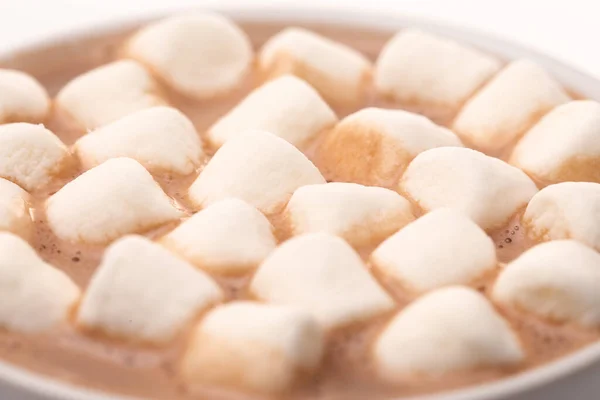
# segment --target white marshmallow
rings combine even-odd
[[[62,322],[66,321],[72,308],[80,297],[80,290],[65,273],[44,262],[24,240],[10,233],[0,231],[0,327],[19,332],[31,333],[46,330]]]
[[[0,125],[0,176],[14,182],[29,191],[40,189],[49,183],[53,176],[61,172],[68,162],[69,158],[69,152],[61,140],[43,126],[25,123]]]
[[[98,330],[112,336],[161,343],[169,341],[201,312],[224,298],[221,289],[210,277],[151,241],[141,236],[127,236],[112,244],[105,252],[101,263],[91,279],[89,286],[83,297],[77,316],[77,323],[84,328]]]
[[[600,171],[598,167],[600,160],[600,103],[590,100],[574,101],[557,107],[549,113],[538,123],[519,141],[512,154],[510,162],[523,170],[536,179],[546,183],[555,183],[567,181],[589,181],[600,182]]]
[[[87,169],[94,167],[111,158],[120,157],[129,157],[138,161],[146,168],[152,171],[170,171],[181,174],[191,174],[201,163],[203,156],[202,143],[191,121],[184,115],[176,109],[168,107],[154,107],[133,113],[105,126],[85,135],[75,143],[75,149],[83,166]]]
[[[383,378],[393,382],[408,377],[422,374],[433,376],[458,371],[486,367],[492,367],[516,365],[524,359],[524,353],[517,337],[508,324],[494,309],[485,297],[476,291],[465,287],[455,286],[436,290],[418,299],[397,314],[375,342],[374,353],[376,367]]]
[[[161,243],[193,264],[214,273],[243,273],[255,268],[278,245],[271,225],[265,216],[252,206],[238,199],[227,199],[213,204],[193,216],[161,239]]]
[[[277,248],[262,264],[257,271],[250,285],[251,292],[259,298],[270,302],[298,307],[312,313],[327,329],[364,321],[393,309],[396,304],[369,273],[356,252],[339,237],[323,233],[314,233],[292,238]]]
[[[293,76],[285,76],[266,83],[253,91],[240,103],[208,129],[208,138],[214,147],[219,147],[232,138],[237,136],[243,131],[249,129],[255,129],[268,131],[284,139],[303,151],[319,134],[336,123],[337,119],[335,114],[314,89],[305,82]]]
[[[375,85],[378,91],[404,103],[443,108],[456,112],[468,98],[500,69],[500,61],[475,49],[438,36],[407,28],[398,33],[384,46],[377,60],[375,72]]]
[[[506,266],[499,276],[494,286],[492,294],[494,300],[503,305],[516,308],[559,323],[566,322],[573,322],[592,327],[600,326],[600,258],[600,254],[579,242],[568,240],[560,240],[537,245]]]
[[[279,211],[298,187],[310,184],[326,183],[318,169],[298,150],[284,140],[270,133],[261,131],[246,131],[228,142],[215,154],[189,189],[189,198],[195,205],[205,207],[210,204],[229,197],[234,197],[242,199],[265,213],[270,213]]]
[[[29,206],[30,198],[29,194],[17,185],[7,180],[0,178],[0,230],[8,231],[20,236],[25,239],[28,239],[32,230],[32,220],[29,211]]]
[[[532,197],[523,216],[523,226],[527,229],[529,236],[536,240],[574,239],[600,251],[600,197],[600,184],[584,182],[567,182],[548,186]]]
[[[220,306],[209,312],[196,329],[193,335],[182,364],[183,376],[190,384],[224,386],[232,387],[246,391],[269,393],[281,392],[289,388],[302,377],[315,371],[319,365],[323,352],[323,334],[317,322],[310,315],[288,307],[263,304],[243,301],[230,303]]]
[[[553,108],[570,100],[568,96],[559,84],[538,65],[528,60],[519,60],[511,63],[507,66],[466,103],[454,121],[453,129],[463,140],[479,150],[491,153],[498,153],[511,144],[529,129],[541,117]]]
[[[394,191],[378,187],[369,187],[351,183],[326,183],[328,184],[310,185],[304,186],[296,190],[287,205],[285,215],[291,225],[294,235],[315,232],[324,232],[340,236],[351,244],[356,246],[372,244],[382,240],[408,223],[414,220],[411,204],[405,199]]]
[[[366,108],[344,118],[326,137],[319,150],[318,164],[326,176],[332,176],[336,180],[359,183],[367,185],[387,186],[395,184],[406,167],[413,158],[420,153],[431,148],[447,146],[463,146],[456,135],[446,128],[437,125],[424,116],[400,110],[392,110],[373,108]]]
[[[259,55],[259,66],[271,76],[277,76],[281,74],[293,74],[307,81],[326,98],[337,103],[354,103],[360,101],[364,96],[370,79],[372,66],[370,62],[359,52],[347,46],[310,31],[301,28],[291,27],[283,30],[268,40],[263,46]]]
[[[139,63],[128,60],[123,60],[104,65],[80,75],[71,81],[57,94],[56,101],[58,107],[68,114],[85,129],[94,129],[137,111],[165,103],[157,94],[157,86],[149,73]]]
[[[33,77],[20,71],[5,69],[0,69],[0,123],[4,123],[21,121],[30,122],[42,122],[48,114],[50,107],[50,99],[44,87]]]
[[[463,212],[484,229],[488,231],[502,226],[521,208],[525,206],[529,200],[537,191],[536,186],[526,174],[500,160],[466,148],[452,148],[448,147],[429,150],[418,155],[411,163],[405,172],[400,183],[401,191],[418,203],[423,210],[428,211],[443,207],[453,208]]]
[[[147,65],[174,89],[186,95],[197,98],[208,98],[235,88],[245,76],[251,66],[253,55],[251,44],[246,34],[230,20],[221,15],[205,12],[193,12],[162,20],[144,27],[129,40],[126,50],[128,55]]]
[[[470,284],[494,270],[498,264],[493,241],[470,219],[460,212],[450,209],[438,209],[422,217],[405,227],[382,243],[371,255],[371,261],[375,268],[395,282],[414,292],[424,292],[443,286],[458,284]]]
[[[105,243],[125,234],[147,230],[167,222],[180,218],[184,214],[174,207],[170,198],[166,195],[148,172],[136,161],[126,158],[114,158],[86,172],[67,184],[46,201],[48,224],[60,238],[71,241],[94,243]]]

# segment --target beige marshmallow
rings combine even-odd
[[[148,172],[136,161],[128,158],[113,158],[86,172],[67,184],[47,200],[46,209],[49,226],[60,238],[74,242],[105,243],[125,234],[143,231],[182,217],[183,213],[174,207],[170,198],[166,195]]]
[[[536,240],[574,239],[600,251],[600,206],[600,184],[584,182],[565,182],[559,184],[551,185],[543,189],[532,198],[527,207],[522,219],[529,236]]]
[[[374,343],[374,359],[378,373],[387,381],[396,382],[408,377],[423,375],[433,377],[452,372],[489,367],[498,367],[516,365],[524,359],[524,353],[517,337],[508,324],[494,309],[485,297],[476,291],[465,287],[456,286],[439,289],[427,294],[410,304],[396,315]]]
[[[194,332],[182,363],[182,372],[185,380],[191,385],[212,385],[259,393],[274,394],[290,388],[295,383],[314,372],[319,365],[323,352],[324,343],[323,334],[317,322],[310,315],[292,308],[242,301],[237,301],[217,307],[206,315]]]
[[[226,199],[211,205],[193,216],[161,239],[161,243],[190,262],[199,267],[214,273],[225,274],[243,273],[253,269],[260,264],[277,245],[272,226],[265,216],[252,206],[239,199]]]
[[[8,232],[0,232],[0,289],[0,327],[18,332],[33,333],[49,329],[67,320],[70,312],[80,297],[80,290],[65,273],[44,262],[24,240]]]
[[[231,197],[239,198],[258,208],[261,212],[270,213],[279,211],[298,187],[310,184],[326,183],[319,171],[303,154],[286,141],[270,133],[262,131],[246,131],[229,141],[215,154],[189,189],[190,200],[197,206],[204,207],[219,200]]]
[[[461,141],[449,130],[435,124],[427,118],[420,115],[400,110],[390,110],[374,108],[366,108],[346,117],[329,133],[320,147],[317,161],[319,166],[325,175],[339,181],[352,182],[368,185],[386,186],[395,184],[410,161],[421,152],[435,147],[452,146],[462,146]]]
[[[375,85],[378,91],[406,104],[412,104],[443,109],[453,113],[457,111],[468,98],[500,69],[500,62],[494,58],[468,46],[457,43],[451,40],[416,30],[406,29],[396,34],[383,48],[376,63],[375,74]]]
[[[41,189],[49,183],[54,176],[61,172],[68,163],[70,156],[66,147],[60,139],[42,125],[38,125],[26,123],[0,125],[0,176],[16,183],[28,191],[33,191]]]
[[[463,213],[450,209],[437,209],[408,225],[382,243],[371,255],[371,263],[380,273],[405,288],[413,292],[424,292],[444,286],[459,284],[468,285],[496,269],[498,263],[493,242],[484,231]]]
[[[252,129],[264,130],[272,133],[286,140],[301,150],[305,149],[326,129],[334,125],[337,121],[336,115],[313,88],[305,82],[293,76],[284,76],[266,83],[257,88],[213,125],[208,129],[208,139],[214,147],[219,147],[232,138],[237,136],[245,130]]]
[[[149,66],[163,80],[176,91],[189,96],[202,99],[211,97],[231,90],[240,84],[252,65],[253,51],[248,37],[239,27],[226,17],[208,12],[194,12],[184,15],[175,16],[151,24],[143,28],[130,39],[126,47],[126,54]]]
[[[0,124],[11,122],[40,122],[44,120],[48,114],[50,107],[50,99],[45,89],[36,79],[29,75],[20,71],[5,69],[0,69]]]
[[[291,27],[283,30],[268,40],[263,46],[259,55],[259,66],[270,76],[277,76],[283,74],[293,74],[307,81],[327,99],[339,104],[349,104],[356,103],[363,99],[370,79],[372,66],[366,57],[354,49],[315,33],[301,28]]]
[[[86,329],[99,330],[111,336],[120,337],[136,340],[163,343],[170,340],[196,317],[202,311],[221,300],[223,296],[221,289],[210,277],[151,241],[141,236],[126,236],[113,243],[105,252],[101,263],[91,279],[89,286],[83,297],[77,316],[77,323]]]
[[[544,115],[555,107],[571,100],[561,86],[538,65],[528,60],[517,60],[509,64],[473,97],[464,106],[454,121],[453,130],[467,143],[471,144],[475,148],[490,154],[497,154],[510,145],[522,135]]]
[[[405,199],[392,190],[376,187],[369,187],[351,183],[329,183],[303,186],[295,191],[285,210],[285,216],[291,225],[294,235],[315,232],[325,232],[340,236],[353,245],[358,246],[377,243],[396,231],[414,219],[411,204]]]
[[[17,185],[7,180],[0,178],[0,230],[4,231],[8,231],[20,236],[25,239],[29,238],[32,232],[32,219],[29,212],[29,206],[30,198],[29,194]]]
[[[472,219],[481,227],[487,231],[501,227],[521,208],[525,206],[538,189],[527,175],[518,169],[500,160],[466,148],[447,147],[429,150],[418,155],[411,163],[405,172],[400,183],[400,190],[418,203],[425,212],[438,208],[445,207],[453,208],[463,212]]]
[[[127,60],[122,60],[98,67],[79,76],[70,81],[56,96],[56,103],[58,107],[72,118],[83,128],[87,130],[96,128],[109,123],[134,112],[165,103],[157,94],[157,86],[149,73],[138,62]]]
[[[395,304],[391,297],[381,288],[375,279],[371,276],[357,253],[339,237],[323,233],[312,233],[290,239],[277,248],[262,264],[257,271],[250,285],[251,292],[260,299],[269,302],[297,307],[313,314],[324,327],[333,328],[364,321],[393,309]]]
[[[578,242],[570,240],[559,240],[538,245],[527,251],[518,258],[506,266],[497,279],[492,292],[493,299],[502,305],[518,309],[558,323],[567,322],[575,322],[585,326],[594,327],[600,326],[600,258],[600,254]]]
[[[199,166],[204,158],[201,141],[191,121],[184,115],[176,109],[168,107],[154,107],[133,113],[85,135],[75,143],[75,150],[83,166],[87,169],[94,167],[112,158],[121,157],[129,157],[135,159],[150,171],[167,171],[182,174],[190,174]]]
[[[541,182],[548,183],[555,183],[567,181],[587,181],[600,182],[600,126],[600,103],[590,100],[574,101],[557,107],[546,115],[519,141],[512,154],[510,162]]]

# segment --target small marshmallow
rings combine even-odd
[[[315,232],[324,232],[340,236],[353,245],[358,246],[377,243],[404,226],[414,220],[410,203],[394,191],[378,187],[369,187],[351,183],[328,183],[324,184],[303,186],[295,191],[285,210],[285,215],[291,225],[292,230],[295,235]]]
[[[600,182],[600,170],[598,166],[600,162],[600,103],[590,100],[574,101],[557,107],[540,120],[517,144],[512,154],[510,162],[541,182],[548,183],[555,183],[569,181],[587,181]]]
[[[208,138],[212,145],[217,148],[223,145],[227,141],[248,129],[266,130],[286,140],[301,150],[305,150],[319,134],[336,123],[337,119],[335,114],[314,89],[305,82],[293,76],[285,76],[266,83],[251,92],[246,98],[208,129]]]
[[[65,112],[86,130],[93,129],[109,123],[134,112],[165,103],[157,94],[157,86],[149,73],[139,64],[133,61],[123,60],[104,65],[83,74],[70,81],[58,94],[56,98],[56,105]]]
[[[357,253],[345,242],[340,238],[326,233],[315,233],[300,236],[289,240],[277,248],[262,264],[257,271],[250,285],[251,292],[264,301],[298,307],[312,313],[322,325],[328,328],[334,328],[364,321],[393,309],[395,304],[391,297],[384,291],[370,274]]]
[[[480,227],[465,215],[452,209],[438,209],[422,217],[405,227],[382,243],[371,255],[371,261],[376,269],[399,285],[417,293],[431,290],[444,286],[460,284],[465,285],[470,284],[494,270],[498,263],[493,242]]]
[[[210,277],[151,241],[140,236],[127,236],[112,244],[105,252],[101,263],[91,279],[89,286],[83,297],[77,316],[78,324],[87,329],[99,330],[111,336],[158,343],[168,342],[200,313],[223,298],[222,290]]]
[[[224,274],[244,273],[257,267],[277,245],[272,226],[265,216],[252,206],[238,199],[227,199],[215,203],[194,215],[161,239],[161,243],[193,264],[210,272]]]
[[[181,217],[183,213],[175,208],[169,198],[146,170],[137,161],[127,158],[115,158],[89,170],[67,184],[47,200],[46,209],[48,222],[53,231],[62,239],[77,242],[84,242],[100,244],[111,241],[125,234],[144,231]]]
[[[0,178],[0,231],[8,231],[20,236],[25,239],[28,239],[32,231],[32,220],[29,211],[30,195],[17,185],[7,180]]]
[[[516,365],[524,359],[524,353],[519,340],[508,324],[492,306],[486,298],[475,290],[458,286],[453,286],[436,290],[419,298],[397,314],[375,342],[374,353],[375,363],[378,371],[384,379],[393,382],[408,377],[421,375],[436,376],[457,371],[490,367],[503,367]]]
[[[539,192],[530,200],[523,217],[523,226],[527,229],[529,236],[536,240],[575,239],[600,251],[600,197],[600,184],[584,182],[566,182],[546,187]]]
[[[560,240],[537,245],[506,266],[497,279],[493,289],[492,296],[495,301],[505,306],[513,307],[557,323],[574,322],[590,327],[600,327],[600,254],[579,242],[568,240]]]
[[[226,17],[208,12],[193,12],[186,15],[176,16],[153,23],[143,28],[130,39],[126,47],[126,51],[128,55],[146,65],[171,87],[182,94],[201,99],[208,98],[231,90],[237,86],[246,75],[252,65],[253,53],[249,38],[239,27]]]
[[[228,142],[215,154],[189,189],[190,200],[197,206],[203,207],[220,200],[230,197],[240,198],[265,213],[274,213],[281,209],[295,190],[303,185],[325,183],[318,169],[298,150],[284,140],[270,133],[261,131],[246,131]]]
[[[0,232],[0,327],[18,332],[31,333],[47,330],[58,324],[67,320],[72,309],[80,296],[80,290],[65,273],[44,262],[24,240],[8,232]]]
[[[496,59],[472,48],[441,37],[415,30],[407,29],[396,34],[385,46],[381,52],[376,64],[375,75],[375,85],[378,91],[403,103],[445,109],[453,113],[457,111],[470,96],[496,73],[500,70],[500,62]]]
[[[224,386],[254,392],[273,394],[290,388],[303,377],[315,371],[319,365],[322,357],[324,344],[323,334],[317,322],[310,315],[288,307],[240,301],[220,306],[209,312],[196,329],[193,334],[182,364],[183,376],[189,384]]]
[[[12,122],[40,122],[44,120],[48,114],[50,107],[50,99],[44,87],[36,80],[31,76],[20,71],[5,69],[0,69],[0,124]]]
[[[538,65],[528,60],[517,60],[508,65],[466,103],[454,121],[453,130],[467,143],[471,144],[475,148],[490,154],[497,154],[509,146],[521,136],[545,114],[557,106],[571,100],[561,86]]]
[[[385,186],[394,185],[411,160],[420,153],[431,148],[447,146],[463,146],[456,135],[446,128],[437,125],[423,116],[400,110],[390,110],[374,108],[366,108],[346,117],[329,132],[319,149],[318,164],[326,176],[331,176],[338,181],[353,182],[368,185]]]
[[[168,171],[183,174],[190,174],[200,165],[203,158],[202,144],[192,122],[184,115],[176,109],[168,107],[154,107],[133,113],[105,126],[85,135],[76,142],[75,149],[80,160],[85,169],[92,168],[112,158],[121,157],[129,157],[135,159],[150,171]]]
[[[489,231],[500,227],[507,222],[520,208],[524,207],[537,191],[535,184],[527,175],[518,169],[500,160],[466,148],[447,147],[429,150],[418,155],[407,168],[400,182],[401,191],[417,202],[422,209],[427,212],[437,208],[446,207],[453,208],[463,212],[485,230]]]
[[[259,67],[270,76],[278,76],[282,74],[293,74],[307,81],[327,99],[337,104],[351,104],[356,103],[363,99],[371,76],[371,63],[359,52],[347,46],[310,31],[300,28],[292,27],[283,30],[268,40],[262,47],[259,57]]]
[[[42,188],[48,184],[53,176],[61,172],[67,164],[70,158],[69,152],[60,139],[42,125],[37,125],[26,123],[0,125],[0,176],[16,183],[28,191],[34,191]]]

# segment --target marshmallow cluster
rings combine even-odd
[[[297,188],[310,184],[326,183],[319,171],[300,151],[284,140],[270,133],[262,131],[246,131],[229,141],[215,154],[189,189],[190,200],[198,207],[205,207],[214,202],[230,197],[235,197],[245,201],[266,213],[272,213],[280,210]]]
[[[48,114],[50,107],[50,99],[45,89],[39,82],[29,75],[19,71],[6,69],[0,69],[0,124],[12,122],[40,122],[44,120]]]
[[[511,156],[510,162],[541,182],[548,184],[569,181],[585,181],[600,182],[600,170],[597,166],[600,162],[600,103],[590,100],[581,100],[567,103],[557,107],[550,112],[525,135],[516,146]]]
[[[269,253],[278,245],[271,225],[265,216],[252,206],[239,199],[227,199],[215,203],[194,215],[161,239],[161,243],[193,264],[212,273],[225,274],[243,273],[253,269],[264,260]]]
[[[414,219],[410,203],[396,192],[378,187],[369,187],[351,183],[329,183],[325,184],[303,186],[295,191],[285,210],[285,214],[294,234],[299,234],[317,232],[325,232],[340,236],[353,245],[360,246],[378,242],[390,235]]]
[[[29,194],[17,185],[7,180],[0,178],[0,231],[8,231],[20,236],[26,240],[30,237],[32,230],[32,220],[29,211],[30,198]]]
[[[436,290],[418,299],[399,312],[376,340],[374,348],[374,361],[380,375],[385,379],[392,382],[400,381],[404,378],[419,375],[435,376],[446,373],[478,368],[516,365],[524,359],[524,352],[516,335],[505,320],[494,309],[485,297],[476,291],[465,287],[456,286]]]
[[[14,123],[0,126],[0,176],[16,183],[20,186],[29,191],[40,189],[47,185],[55,175],[59,174],[68,163],[70,156],[69,152],[60,139],[42,125],[37,125],[26,123]]]
[[[339,181],[362,183],[366,185],[387,186],[395,184],[406,167],[413,158],[423,151],[437,147],[452,146],[462,147],[461,142],[453,132],[432,122],[424,116],[400,110],[391,110],[375,108],[366,108],[344,118],[326,137],[319,150],[318,164],[326,176],[330,176]]]
[[[412,292],[423,292],[443,286],[458,284],[467,285],[495,270],[498,262],[496,256],[494,243],[479,226],[462,213],[452,209],[437,209],[408,225],[382,243],[371,255],[371,264],[382,274]]]
[[[231,90],[237,86],[246,75],[251,65],[253,54],[251,44],[246,34],[236,25],[226,17],[208,12],[194,12],[169,18],[150,24],[139,31],[130,39],[126,47],[126,54],[146,65],[173,89],[188,96],[200,99],[208,98]]]
[[[182,365],[182,372],[185,379],[190,385],[218,385],[267,394],[276,394],[288,389],[301,378],[313,373],[319,365],[322,357],[324,345],[323,333],[315,319],[308,314],[289,307],[248,302],[238,301],[220,306],[209,312],[195,330],[185,353]]]
[[[84,168],[88,169],[96,166],[111,158],[128,157],[135,159],[150,171],[167,171],[182,174],[191,174],[200,164],[204,157],[201,142],[191,121],[176,109],[168,107],[154,107],[133,113],[85,135],[75,143],[75,150]]]
[[[111,244],[105,252],[101,263],[92,278],[88,288],[83,297],[77,316],[77,323],[86,329],[99,330],[111,336],[126,338],[132,340],[162,343],[169,341],[201,312],[222,299],[223,295],[220,288],[210,277],[151,241],[140,236],[127,236]]]
[[[98,67],[79,76],[68,83],[56,96],[56,106],[78,123],[85,130],[94,129],[137,111],[165,103],[157,94],[158,89],[156,83],[143,66],[134,61],[122,60]]]
[[[338,104],[356,104],[364,98],[371,75],[371,64],[364,56],[354,49],[315,33],[301,28],[292,27],[285,29],[268,40],[263,46],[259,55],[259,66],[270,77],[286,74],[293,74],[307,81],[327,99]]]
[[[462,211],[486,231],[500,227],[510,219],[520,208],[524,207],[537,191],[536,185],[527,175],[520,170],[500,160],[467,148],[448,147],[429,150],[422,153],[413,160],[402,177],[400,184],[401,191],[417,202],[424,211],[445,207],[453,208]]]
[[[439,108],[455,113],[468,98],[500,69],[500,62],[494,58],[470,47],[459,44],[451,40],[415,30],[407,29],[398,33],[385,45],[378,58],[375,71],[375,85],[378,91],[403,103]]]
[[[557,106],[569,101],[570,99],[561,86],[538,65],[528,60],[517,60],[508,65],[466,103],[454,121],[453,130],[465,141],[477,149],[490,154],[497,154],[513,143],[541,118],[545,114]]]
[[[209,128],[207,135],[212,145],[217,148],[232,138],[236,137],[242,132],[249,129],[264,130],[279,136],[303,151],[326,129],[334,125],[337,121],[336,115],[313,88],[305,82],[293,76],[284,76],[266,83],[253,91],[241,102]]]
[[[502,305],[518,309],[558,323],[572,322],[591,327],[600,326],[600,292],[598,288],[600,284],[600,254],[579,242],[568,240],[559,240],[537,245],[506,266],[497,279],[492,294],[494,300]]]
[[[73,242],[102,243],[109,242],[125,234],[144,231],[181,217],[183,213],[174,207],[170,198],[166,195],[148,172],[137,162],[128,158],[113,158],[86,172],[67,184],[46,201],[46,212],[49,225],[59,238]]]
[[[32,333],[47,330],[67,320],[71,311],[80,297],[80,290],[65,273],[44,262],[24,240],[8,232],[0,232],[0,327],[19,332]]]
[[[395,304],[391,297],[382,289],[363,264],[358,254],[343,240],[333,235],[322,233],[315,233],[300,236],[289,240],[281,245],[261,264],[250,285],[251,292],[258,298],[271,303],[293,306],[307,311],[316,317],[324,327],[333,328],[364,321],[393,309]]]

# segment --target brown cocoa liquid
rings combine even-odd
[[[66,382],[111,393],[163,400],[233,399],[238,400],[256,398],[249,395],[211,388],[192,394],[178,376],[178,365],[188,332],[182,332],[179,338],[168,346],[158,347],[109,339],[100,334],[80,331],[74,326],[63,326],[52,331],[37,335],[20,335],[0,329],[0,359],[34,372]],[[440,378],[419,377],[405,380],[392,387],[378,380],[370,361],[371,344],[389,318],[388,314],[366,324],[348,327],[329,333],[325,359],[317,375],[303,382],[280,398],[289,400],[314,399],[372,399],[395,396],[399,397],[443,391],[494,380],[538,366],[574,351],[597,339],[600,333],[567,325],[556,326],[512,311],[500,310],[519,334],[527,353],[527,360],[520,366],[508,369],[486,368],[450,374]],[[20,69],[33,75],[54,95],[69,80],[90,69],[118,58],[123,42],[134,28],[115,33],[82,39],[17,55],[1,63],[3,67]],[[33,212],[36,228],[32,244],[44,260],[66,272],[84,290],[100,261],[104,247],[62,242],[47,228],[43,209],[44,199],[82,172],[77,165],[48,188],[34,193]],[[168,101],[192,119],[200,135],[261,82],[259,76],[255,73],[249,75],[240,88],[226,96],[204,101],[190,101],[163,88]],[[305,26],[348,45],[374,60],[393,32],[369,31],[348,27]],[[533,244],[526,238],[517,215],[503,228],[490,233],[496,244],[500,261],[505,264]],[[394,103],[371,94],[365,102],[352,108],[334,107],[340,118],[365,106],[397,107],[423,113],[441,124],[449,125],[453,116],[418,106]],[[179,201],[184,207],[189,205],[185,193],[197,174],[187,176],[165,175],[155,177],[167,193]],[[68,145],[85,133],[55,111],[44,123]],[[286,24],[254,23],[242,25],[257,49],[271,36],[284,28]],[[215,278],[225,290],[229,299],[248,298],[246,287],[251,276],[233,278]],[[376,276],[397,300],[399,310],[416,296]],[[275,214],[271,219],[282,242],[288,237],[285,221]],[[495,276],[486,276],[474,285],[487,294]],[[177,225],[171,224],[144,234],[157,238]],[[358,250],[366,261],[376,244]]]

